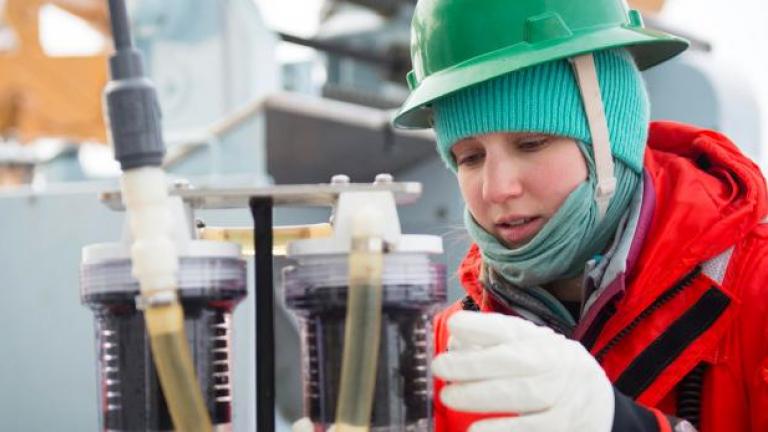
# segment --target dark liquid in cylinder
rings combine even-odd
[[[153,361],[143,315],[135,306],[135,299],[138,292],[127,293],[104,293],[85,295],[83,300],[95,312],[97,348],[100,368],[102,427],[110,431],[170,431],[174,429]],[[186,334],[195,367],[195,370],[213,425],[231,423],[230,342],[231,323],[230,319],[232,310],[239,300],[245,295],[245,291],[220,291],[186,289],[179,292],[185,316],[184,321]]]
[[[385,430],[426,431],[431,430],[432,405],[432,380],[429,367],[433,349],[432,342],[431,314],[434,302],[431,286],[385,286],[375,390],[371,419],[372,430]],[[305,411],[314,424],[323,424],[328,428],[334,421],[339,390],[345,331],[347,286],[308,288],[304,295],[286,297],[287,304],[296,311],[302,322],[302,337]]]

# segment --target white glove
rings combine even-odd
[[[292,424],[291,428],[292,432],[315,432],[315,426],[308,417],[303,417]],[[334,432],[335,426],[331,425],[326,432]]]
[[[314,425],[308,417],[303,417],[292,424],[292,432],[314,432]]]
[[[514,432],[518,431],[549,432],[567,431],[608,432],[612,429],[614,413],[614,395],[611,383],[598,363],[582,345],[557,334],[548,328],[538,326],[520,318],[493,313],[458,311],[447,322],[451,335],[448,351],[437,356],[432,363],[433,374],[447,382],[440,395],[443,404],[455,410],[482,413],[511,413],[517,416],[476,421],[470,428],[470,432]]]

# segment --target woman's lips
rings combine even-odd
[[[522,223],[509,224],[507,223],[499,223],[495,224],[496,231],[497,235],[507,246],[512,248],[522,246],[534,237],[537,232],[541,229],[544,224],[544,219],[540,217],[525,218],[527,219]]]

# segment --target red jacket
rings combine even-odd
[[[651,124],[645,164],[655,195],[652,218],[635,263],[628,270],[624,295],[605,306],[607,319],[592,324],[589,348],[599,361],[616,387],[646,406],[671,415],[676,413],[676,387],[685,376],[700,363],[705,363],[701,403],[701,432],[768,431],[768,224],[763,223],[768,207],[765,182],[758,168],[721,134],[676,123],[656,122]],[[474,244],[459,269],[459,277],[468,294],[483,311],[504,311],[484,290],[478,279],[481,257]],[[440,402],[439,393],[444,383],[435,379],[435,432],[465,431],[472,422],[488,416],[453,411]],[[733,251],[722,286],[697,270],[697,266],[732,247]],[[435,317],[435,354],[445,350],[449,336],[446,321],[450,315],[462,308],[462,302],[458,302]]]

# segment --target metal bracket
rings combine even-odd
[[[274,206],[285,206],[332,207],[336,202],[340,194],[344,192],[364,192],[389,191],[394,194],[397,204],[401,205],[410,204],[416,201],[422,193],[422,184],[415,182],[385,182],[383,183],[311,184],[301,185],[281,185],[266,187],[198,188],[191,186],[183,188],[171,187],[168,192],[172,196],[179,196],[191,209],[221,209],[248,208],[250,198],[272,198]],[[101,193],[100,200],[109,208],[116,211],[124,211],[120,190]]]

